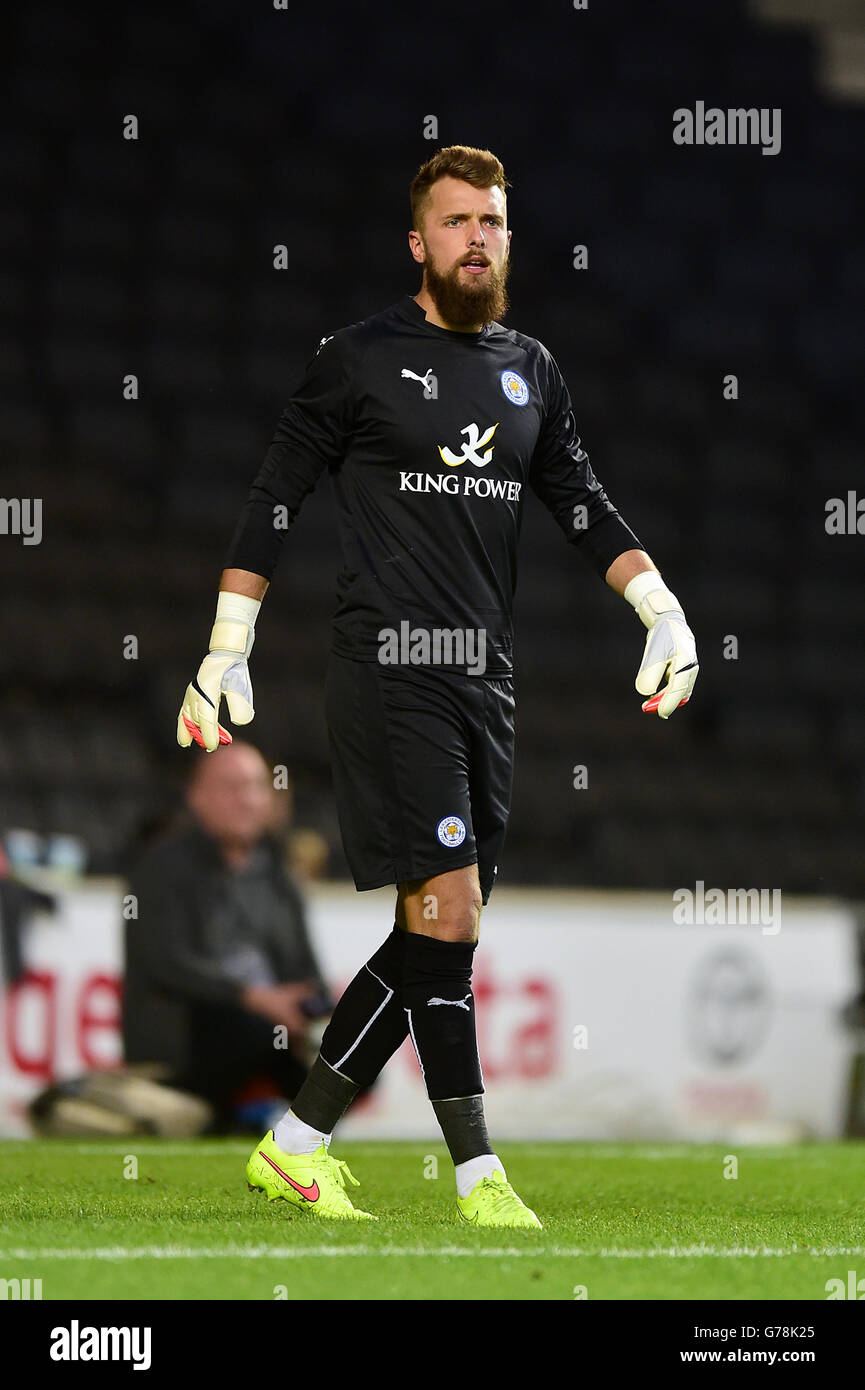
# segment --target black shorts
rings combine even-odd
[[[512,677],[469,677],[436,667],[414,667],[355,661],[331,653],[326,685],[326,712],[338,813],[345,853],[358,891],[427,878],[477,862],[484,904],[492,890],[509,814],[513,772],[514,702]]]

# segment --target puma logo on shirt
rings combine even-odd
[[[438,997],[434,997],[428,1000],[428,1006],[450,1005],[470,1011],[469,1005],[466,1001],[472,997],[470,993],[465,996],[463,1000],[449,1000]]]

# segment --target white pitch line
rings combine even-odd
[[[95,1260],[99,1261],[228,1259],[275,1260],[357,1257],[496,1258],[540,1258],[544,1257],[622,1259],[628,1260],[709,1258],[714,1259],[741,1259],[784,1258],[802,1256],[825,1258],[865,1256],[865,1246],[839,1246],[820,1248],[807,1246],[773,1247],[718,1247],[706,1245],[637,1249],[548,1246],[486,1247],[445,1246],[437,1248],[418,1246],[373,1246],[356,1244],[344,1246],[279,1247],[246,1245],[213,1247],[157,1246],[146,1247],[38,1248],[11,1248],[0,1251],[0,1259],[33,1262],[44,1260]]]

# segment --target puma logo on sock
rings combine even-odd
[[[462,1000],[449,1000],[438,997],[434,997],[428,1000],[428,1006],[449,1005],[455,1006],[470,1011],[469,1005],[466,1001],[471,998],[471,993],[467,993]]]

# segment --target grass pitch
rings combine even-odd
[[[498,1150],[516,1190],[544,1221],[543,1231],[476,1231],[458,1223],[452,1169],[443,1146],[416,1143],[334,1144],[363,1185],[350,1189],[353,1201],[380,1216],[378,1223],[341,1224],[319,1221],[247,1192],[243,1169],[254,1138],[243,1140],[88,1142],[47,1140],[0,1143],[0,1278],[42,1279],[42,1299],[156,1300],[391,1299],[573,1300],[583,1289],[590,1300],[767,1299],[826,1300],[826,1282],[857,1268],[865,1277],[865,1192],[862,1143],[738,1148],[738,1177],[731,1177],[730,1146],[567,1144],[509,1144]]]

